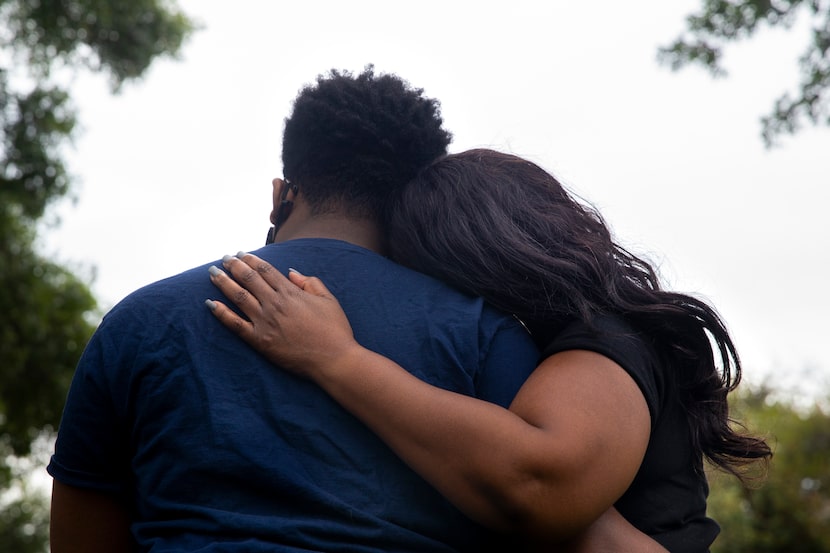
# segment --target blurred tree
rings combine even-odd
[[[763,387],[739,395],[733,406],[740,420],[746,421],[750,428],[765,430],[775,451],[766,480],[759,486],[746,490],[735,479],[716,473],[711,475],[710,513],[722,526],[722,532],[712,549],[712,553],[830,553],[830,427],[830,414],[817,405],[805,410],[794,406],[788,401],[774,398],[769,388]]]
[[[68,92],[60,86],[58,76],[82,68],[106,74],[115,93],[128,80],[139,78],[157,57],[177,54],[185,38],[193,31],[195,25],[170,2],[162,0],[0,0],[0,261],[0,448],[0,551],[44,551],[48,513],[44,515],[42,498],[33,497],[19,467],[37,438],[56,428],[69,382],[79,356],[94,327],[96,304],[84,279],[37,251],[36,234],[49,207],[69,193],[71,180],[61,155],[61,147],[71,140],[76,120]]]
[[[801,80],[797,94],[793,96],[785,92],[775,102],[772,112],[761,118],[763,139],[766,146],[771,146],[782,133],[794,134],[805,119],[816,125],[830,125],[830,2],[823,0],[703,0],[701,11],[687,17],[687,33],[676,39],[671,45],[659,49],[658,60],[676,70],[692,63],[698,63],[709,69],[714,76],[724,75],[725,71],[721,65],[722,51],[727,43],[752,36],[761,25],[790,27],[799,15],[806,13],[811,23],[811,39],[799,61],[801,68]]]

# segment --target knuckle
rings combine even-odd
[[[278,295],[275,295],[266,299],[261,303],[266,306],[275,312],[281,312],[283,309],[285,299],[282,294]],[[269,320],[273,317],[269,317],[268,316]]]
[[[240,290],[233,294],[232,300],[238,305],[245,303],[249,299],[250,295],[246,290]]]
[[[243,320],[238,318],[231,321],[230,325],[232,332],[238,334],[242,334],[245,329],[245,324]]]
[[[241,281],[245,282],[249,282],[254,279],[257,275],[256,271],[252,269],[247,269],[249,270],[244,271],[242,275],[240,277]]]

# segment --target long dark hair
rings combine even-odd
[[[490,150],[473,150],[443,157],[424,170],[405,189],[393,209],[390,226],[390,242],[393,257],[403,263],[445,281],[466,292],[482,296],[493,305],[514,314],[527,324],[541,345],[575,319],[590,324],[598,314],[620,315],[655,344],[658,350],[672,362],[681,399],[688,414],[693,448],[719,467],[743,479],[743,468],[754,460],[770,458],[771,450],[763,439],[735,431],[728,412],[727,394],[739,384],[742,369],[736,348],[721,318],[706,302],[685,294],[663,290],[656,272],[648,262],[615,243],[601,215],[588,204],[577,200],[551,175],[537,165],[519,157]]]

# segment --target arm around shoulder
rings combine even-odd
[[[489,463],[502,468],[480,484],[499,493],[497,504],[504,506],[501,515],[513,531],[556,542],[581,532],[611,507],[630,485],[643,459],[650,435],[650,418],[646,401],[636,383],[622,367],[605,356],[585,350],[571,350],[558,353],[544,360],[523,386],[510,407],[510,412],[518,417],[523,423],[501,431],[506,440],[497,451],[488,454]]]

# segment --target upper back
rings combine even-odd
[[[470,522],[394,455],[379,439],[314,385],[273,367],[219,324],[202,305],[203,299],[216,296],[204,266],[148,287],[131,296],[109,314],[78,367],[108,389],[114,409],[110,416],[125,430],[126,441],[105,449],[110,464],[129,466],[138,516],[134,529],[145,547],[163,544],[185,550],[247,535],[244,551],[272,550],[275,545],[325,551],[478,550],[485,531]],[[537,353],[529,337],[513,320],[486,307],[479,299],[466,296],[369,251],[337,240],[302,239],[269,246],[255,253],[284,272],[290,266],[321,277],[341,303],[361,344],[393,359],[420,378],[438,386],[507,405],[535,364]],[[98,441],[108,440],[105,427]]]

